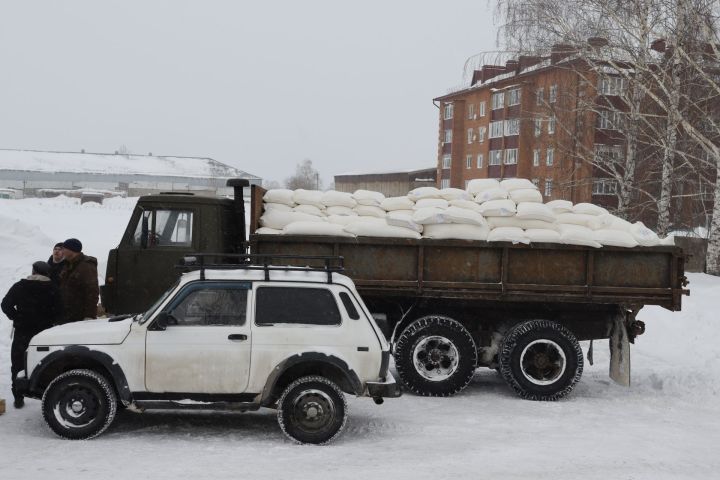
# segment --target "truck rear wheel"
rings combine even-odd
[[[426,396],[448,396],[456,394],[465,388],[473,376],[477,361],[477,351],[473,338],[463,325],[452,318],[432,315],[420,318],[408,326],[399,337],[394,352],[396,368],[405,386],[414,393]]]
[[[583,353],[578,341],[570,331],[559,323],[545,320],[533,320],[518,324],[508,331],[504,339],[499,353],[500,371],[504,379],[520,397],[531,400],[550,401],[558,400],[569,393],[581,377],[583,368]]]

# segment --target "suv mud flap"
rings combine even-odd
[[[609,341],[610,351],[610,364],[609,375],[612,380],[623,386],[629,387],[631,379],[630,350],[628,334],[623,316],[617,315],[614,320],[611,329],[611,333]]]
[[[368,396],[375,398],[396,398],[402,396],[402,391],[400,385],[396,383],[394,378],[391,376],[386,382],[366,382]]]

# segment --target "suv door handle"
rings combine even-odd
[[[231,334],[227,336],[229,340],[237,340],[242,341],[247,340],[247,335],[243,334]]]

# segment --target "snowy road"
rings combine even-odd
[[[683,312],[671,313],[659,308],[645,308],[639,316],[649,328],[633,348],[633,386],[626,390],[607,379],[608,357],[604,342],[595,344],[595,366],[586,365],[582,380],[567,399],[552,404],[519,400],[493,371],[479,370],[470,386],[457,397],[440,399],[406,395],[377,406],[367,399],[350,399],[350,418],[344,434],[334,444],[323,447],[298,446],[283,438],[272,410],[251,413],[163,412],[136,414],[122,411],[106,433],[92,441],[74,442],[60,440],[50,433],[42,421],[38,401],[28,400],[26,408],[0,415],[0,479],[53,478],[258,478],[331,479],[346,478],[482,478],[637,479],[720,478],[720,347],[716,340],[720,335],[720,279],[698,274],[690,274],[692,296],[684,298]],[[12,283],[27,273],[33,260],[47,258],[54,242],[75,235],[87,245],[86,252],[99,258],[103,272],[106,252],[119,241],[133,202],[117,200],[102,208],[82,207],[69,200],[0,201],[0,294],[4,294]],[[0,316],[0,397],[9,399],[9,321]]]

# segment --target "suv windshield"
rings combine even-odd
[[[141,324],[147,321],[152,315],[155,311],[168,297],[175,289],[179,283],[180,279],[177,279],[174,283],[150,308],[144,313],[139,323]]]

